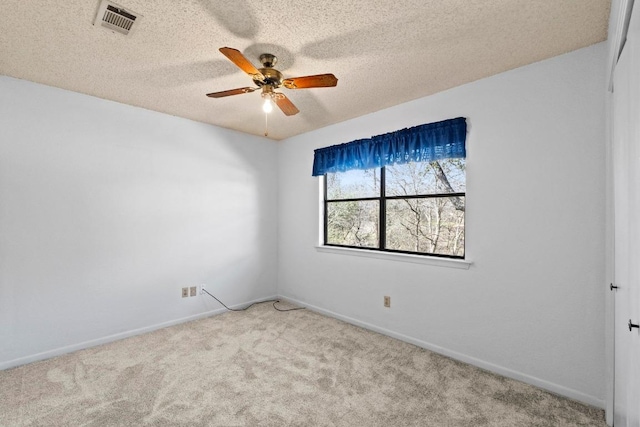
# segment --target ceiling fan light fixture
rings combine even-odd
[[[273,102],[272,97],[270,93],[263,93],[262,96],[264,100],[262,108],[263,112],[267,114],[272,112],[273,110]]]

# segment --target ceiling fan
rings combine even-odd
[[[252,92],[261,89],[264,101],[263,110],[266,114],[273,109],[272,103],[276,104],[286,116],[296,115],[300,110],[282,93],[274,91],[282,86],[289,89],[301,89],[323,87],[336,87],[338,79],[332,74],[324,74],[290,78],[284,78],[281,72],[273,68],[277,61],[277,57],[268,53],[261,54],[259,58],[263,68],[258,69],[238,50],[227,47],[223,47],[218,50],[232,62],[251,77],[257,87],[247,87],[215,92],[206,94],[208,97],[219,98]]]

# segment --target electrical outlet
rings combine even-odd
[[[204,295],[206,294],[205,289],[206,291],[206,286],[205,284],[201,284],[200,287],[200,295]]]
[[[193,297],[197,295],[197,286],[194,286],[190,287],[190,295],[188,296]]]
[[[183,287],[182,290],[182,298],[185,298],[189,296],[189,288],[187,287]]]
[[[384,307],[385,307],[389,308],[390,306],[390,296],[384,296]]]

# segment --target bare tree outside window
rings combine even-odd
[[[464,231],[466,178],[464,159],[447,159],[430,162],[414,162],[377,169],[326,174],[325,227],[325,243],[331,245],[370,248],[383,250],[464,258]]]
[[[348,246],[378,248],[379,234],[379,207],[380,201],[376,199],[380,194],[379,170],[363,170],[355,170],[342,173],[326,174],[327,199],[338,200],[342,201],[328,203],[326,211],[327,232],[326,243]],[[364,198],[366,200],[352,200]]]

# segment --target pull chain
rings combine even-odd
[[[264,135],[265,137],[268,136],[268,113],[265,113],[265,130]]]

